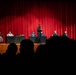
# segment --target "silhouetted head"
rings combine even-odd
[[[23,53],[29,53],[33,50],[34,46],[33,42],[32,41],[28,39],[25,39],[21,41],[20,46],[20,52]]]
[[[16,54],[17,50],[17,45],[15,43],[11,43],[10,45],[9,43],[6,53],[11,54]]]

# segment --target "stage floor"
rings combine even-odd
[[[3,43],[1,43],[0,46],[0,52],[1,54],[5,53],[9,44]],[[34,43],[34,52],[36,52],[37,47],[41,44],[37,43]],[[19,51],[20,47],[20,44],[16,44],[18,48],[18,49],[17,53],[21,52]],[[43,45],[46,43],[41,43]]]

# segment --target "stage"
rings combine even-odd
[[[0,52],[1,54],[5,53],[9,44],[3,43],[1,43],[0,46]],[[34,52],[36,52],[37,47],[41,44],[37,43],[34,43]],[[18,48],[18,49],[17,53],[21,52],[19,51],[20,47],[20,43],[18,44],[16,44]],[[43,45],[46,43],[41,43]]]

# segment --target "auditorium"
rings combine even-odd
[[[75,2],[72,0],[71,1],[67,0],[30,0],[0,0],[0,56],[4,58],[1,59],[1,63],[5,64],[7,61],[8,60],[12,60],[7,63],[7,64],[13,62],[12,64],[17,64],[17,62],[20,62],[20,64],[30,65],[30,64],[34,65],[39,65],[43,63],[43,65],[46,65],[51,63],[55,66],[53,67],[59,67],[63,68],[67,66],[68,68],[69,66],[69,64],[74,63],[76,46],[76,2]],[[3,61],[2,59],[7,59]],[[16,60],[18,61],[15,61]]]

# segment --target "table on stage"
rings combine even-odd
[[[5,53],[9,44],[3,43],[1,43],[0,46],[0,52],[1,54]],[[35,43],[34,44],[34,52],[36,52],[37,47],[41,44]],[[20,52],[19,48],[20,50],[20,43],[18,44],[16,44],[18,48],[17,54],[18,53]],[[45,44],[44,42],[43,45]]]
[[[21,42],[21,41],[25,39],[25,36],[19,35],[15,35],[17,36],[7,36],[6,39],[6,43],[16,43],[16,44]]]

